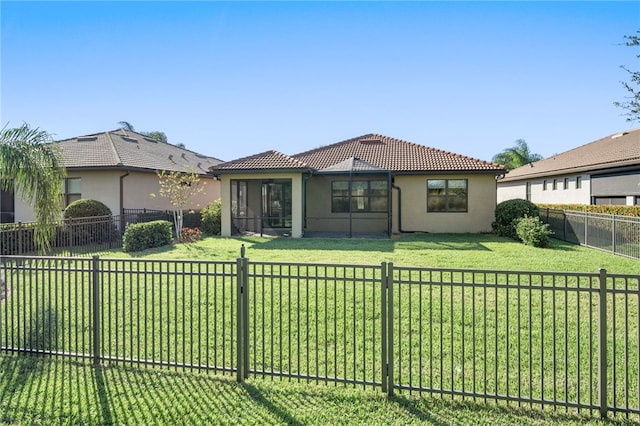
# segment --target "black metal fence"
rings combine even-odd
[[[124,215],[109,216],[69,219],[62,220],[54,224],[56,232],[51,244],[51,248],[54,253],[64,255],[91,255],[97,252],[114,249],[122,247],[122,238],[125,228],[129,224],[159,220],[166,220],[173,223],[172,212],[166,211],[142,209],[138,210],[125,210]],[[36,253],[38,249],[34,242],[35,223],[19,223],[17,224],[7,224],[0,226],[0,255],[18,255]],[[184,212],[183,227],[201,227],[201,216],[199,212]]]
[[[554,237],[569,242],[607,251],[616,254],[640,260],[640,217],[602,214],[577,211],[559,210],[545,208],[540,211],[541,220],[550,225],[550,229],[554,232]]]
[[[193,369],[231,374],[241,381],[252,374],[296,380],[378,388],[387,393],[406,391],[453,398],[562,409],[605,416],[611,413],[640,416],[640,276],[606,273],[566,273],[398,267],[386,261],[379,265],[354,265],[251,262],[242,256],[235,261],[184,261],[4,256],[0,270],[5,283],[0,304],[0,351],[27,352],[121,364]]]

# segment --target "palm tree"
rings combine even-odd
[[[126,121],[119,121],[118,123],[121,127],[123,129],[127,131],[135,131],[134,126],[128,122]]]
[[[25,200],[33,200],[33,204],[36,221],[36,226],[34,234],[34,242],[40,249],[45,251],[49,249],[51,240],[55,234],[55,226],[54,221],[59,218],[62,208],[60,193],[60,185],[66,174],[66,170],[62,164],[60,150],[52,143],[52,138],[48,133],[37,128],[33,129],[26,123],[17,128],[3,128],[0,132],[0,184],[4,190],[13,191]]]
[[[492,161],[499,164],[506,166],[507,170],[511,170],[542,159],[545,158],[539,154],[531,153],[525,140],[521,139],[515,140],[515,146],[506,149],[493,157]]]

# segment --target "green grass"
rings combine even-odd
[[[9,423],[154,423],[196,423],[213,408],[212,423],[338,423],[385,424],[389,423],[490,424],[580,422],[582,418],[550,411],[519,412],[514,406],[475,403],[471,398],[464,401],[411,396],[405,392],[388,401],[377,388],[298,383],[297,379],[262,379],[255,375],[243,386],[221,376],[146,368],[106,367],[95,369],[86,365],[36,358],[5,357],[0,372],[0,413],[10,413],[0,420]],[[190,362],[183,352],[196,338],[200,324],[184,312],[208,312],[211,325],[210,352],[221,346],[232,347],[234,314],[219,300],[202,304],[206,288],[221,295],[227,286],[224,277],[193,278],[180,270],[149,273],[141,279],[118,274],[126,267],[115,258],[227,261],[237,259],[243,244],[251,261],[306,262],[377,265],[383,261],[393,261],[396,266],[595,272],[602,266],[612,273],[640,274],[640,262],[555,240],[548,249],[535,248],[491,235],[447,235],[423,234],[402,236],[391,240],[255,238],[208,238],[196,243],[175,245],[133,254],[116,251],[101,254],[102,259],[113,259],[111,275],[119,277],[117,285],[110,285],[104,296],[118,303],[104,311],[108,326],[120,331],[104,343],[113,346],[113,353],[148,359],[147,350],[179,362]],[[528,339],[524,337],[522,364],[524,375],[540,372],[539,329],[535,322],[545,317],[545,339],[554,334],[551,321],[555,312],[559,328],[566,321],[571,330],[580,329],[583,337],[596,326],[585,321],[590,309],[596,309],[588,298],[559,294],[555,311],[548,295],[541,300],[540,291],[523,292],[521,302],[515,289],[504,291],[435,287],[435,303],[419,305],[419,289],[402,289],[405,311],[399,324],[403,331],[396,334],[397,349],[426,352],[431,347],[407,339],[415,331],[416,319],[433,314],[436,342],[444,335],[443,349],[436,344],[433,364],[445,363],[445,385],[459,387],[462,372],[468,385],[470,378],[483,379],[483,372],[473,370],[473,359],[487,357],[494,364],[492,347],[497,346],[501,366],[510,358],[511,371],[488,371],[489,389],[498,383],[501,394],[508,382],[510,395],[514,392],[517,373],[515,354],[506,349],[505,336],[522,332],[533,337],[533,350],[527,350]],[[372,299],[380,294],[365,290],[366,283],[341,288],[309,286],[310,281],[258,279],[255,291],[279,295],[255,302],[253,309],[257,313],[256,328],[266,330],[267,350],[261,344],[261,335],[252,346],[252,367],[297,372],[296,357],[310,350],[310,364],[320,364],[307,372],[321,375],[328,364],[339,377],[354,365],[354,370],[376,365],[371,358],[373,339],[379,344],[379,330],[364,328],[368,322],[379,323],[380,313]],[[83,284],[90,281],[88,272],[78,272],[62,290],[48,274],[24,284],[38,283],[34,290],[17,291],[5,304],[37,300],[39,313],[13,307],[11,319],[24,329],[17,335],[40,349],[88,351],[88,311],[57,308],[69,303],[89,302]],[[462,325],[479,327],[486,318],[490,329],[486,342],[482,333],[474,337],[466,327],[464,360],[453,356],[462,352],[458,341],[450,352],[449,336],[462,334]],[[493,308],[509,303],[512,315],[518,305],[524,306],[523,318],[534,317],[534,323],[509,321],[504,311]],[[60,335],[52,340],[53,331],[73,327],[86,339],[78,345]],[[397,375],[425,375],[429,364],[408,366],[406,362],[398,370]],[[314,354],[314,346],[324,334],[329,337],[329,356]],[[571,381],[578,362],[583,366],[582,382],[589,363],[584,349],[580,361],[568,359]],[[232,352],[213,357],[215,365],[234,365]],[[551,362],[545,362],[545,394],[548,398],[555,384],[549,381]],[[64,386],[70,393],[45,395],[50,386]],[[176,341],[176,345],[159,344],[157,336],[162,332]],[[149,291],[157,297],[142,309],[138,303]],[[350,339],[363,334],[367,351]],[[143,320],[154,324],[143,332],[138,328]],[[446,304],[448,300],[465,301],[466,310],[462,311],[460,303]],[[55,310],[43,310],[50,296]],[[565,300],[570,309],[567,318],[561,308]],[[635,301],[627,307],[633,315],[638,309]],[[141,337],[144,353],[135,352]],[[306,327],[320,319],[320,329]],[[638,365],[634,349],[629,363]],[[157,334],[149,345],[149,329]],[[594,384],[583,382],[582,391]],[[561,352],[557,365],[565,363]],[[487,311],[480,307],[488,299]],[[474,343],[478,351],[468,353]],[[447,384],[452,370],[456,376]],[[529,372],[529,352],[533,364]],[[300,315],[296,306],[305,307]],[[170,298],[178,307],[166,303]],[[576,351],[573,343],[567,351]],[[210,391],[200,396],[201,389]]]
[[[241,385],[225,376],[147,368],[93,367],[86,364],[40,357],[1,355],[0,360],[0,424],[118,425],[265,424],[319,424],[323,425],[361,424],[498,425],[533,425],[628,424],[624,421],[606,421],[558,412],[543,412],[512,407],[500,407],[478,403],[403,395],[388,398],[378,392],[345,386],[308,385],[301,381],[252,379]]]
[[[196,243],[178,244],[131,254],[116,250],[100,254],[109,257],[139,257],[147,259],[184,259],[233,260],[240,256],[241,245],[245,245],[247,257],[255,261],[372,264],[378,264],[383,261],[391,261],[400,266],[413,266],[514,270],[597,272],[598,268],[604,268],[613,273],[640,274],[640,261],[622,257],[613,254],[552,239],[550,248],[536,248],[508,239],[489,234],[413,234],[390,239],[369,240],[359,239],[304,239],[252,237],[234,238],[206,238]]]

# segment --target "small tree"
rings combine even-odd
[[[179,238],[181,233],[183,222],[183,211],[189,199],[196,194],[204,190],[204,182],[201,182],[199,175],[192,170],[190,172],[168,171],[162,171],[158,173],[160,188],[160,196],[168,198],[170,204],[173,208],[173,215],[176,237]]]

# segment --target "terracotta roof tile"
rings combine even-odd
[[[219,164],[210,168],[211,172],[222,171],[231,171],[229,170],[241,171],[273,169],[283,170],[296,169],[309,169],[306,164],[291,157],[274,150],[270,150],[265,152]]]
[[[612,135],[533,163],[511,170],[501,181],[512,181],[537,177],[606,169],[617,167],[640,164],[640,129],[632,130]]]
[[[503,166],[477,159],[377,134],[368,134],[298,154],[293,157],[306,163],[316,169],[322,169],[338,163],[351,157],[355,157],[366,162],[386,170],[397,172],[472,171],[503,172]]]
[[[310,169],[319,170],[333,167],[351,158],[355,158],[378,168],[398,173],[435,172],[469,172],[504,173],[504,166],[461,155],[448,152],[377,134],[365,135],[290,156],[274,151],[269,151],[218,165],[211,168],[212,172],[221,171],[257,171],[267,169]]]
[[[211,166],[221,163],[221,160],[194,152],[168,143],[158,141],[138,133],[120,129],[112,131],[77,137],[56,142],[62,151],[63,163],[67,168],[112,168],[185,171],[185,169],[193,168],[201,174],[205,174]]]

